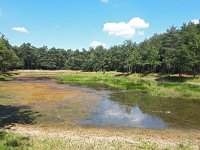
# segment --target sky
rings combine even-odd
[[[20,45],[28,42],[37,47],[44,46],[68,49],[79,49],[99,46],[97,45],[102,45],[107,48],[111,46],[121,44],[126,40],[131,40],[138,43],[151,36],[155,33],[162,33],[166,31],[166,29],[173,25],[179,27],[184,23],[191,21],[197,22],[200,17],[200,0],[0,0],[0,30],[6,37],[12,45]]]

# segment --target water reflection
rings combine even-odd
[[[195,129],[200,129],[200,100],[196,99],[192,100],[183,99],[179,98],[168,98],[154,97],[147,95],[136,95],[135,93],[131,92],[126,92],[124,93],[114,93],[111,97],[112,100],[121,104],[131,106],[138,106],[142,112],[147,114],[161,119],[166,123],[167,123],[167,127],[174,128]]]
[[[97,110],[86,120],[81,120],[79,123],[82,125],[89,125],[108,126],[115,126],[132,127],[151,128],[165,128],[167,127],[166,123],[157,117],[147,114],[141,111],[139,107],[136,106],[132,107],[134,106],[123,105],[116,102],[114,102],[108,99],[105,99],[99,102]]]

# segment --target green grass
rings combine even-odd
[[[196,99],[200,99],[200,87],[199,85],[191,84],[187,83],[187,80],[182,82],[178,82],[177,79],[173,79],[173,81],[156,81],[154,80],[150,77],[133,76],[133,75],[128,76],[122,75],[118,75],[114,73],[105,73],[107,74],[99,73],[63,73],[57,75],[56,80],[62,83],[73,84],[80,84],[92,86],[96,86],[98,89],[102,85],[109,87],[120,89],[132,91],[137,93],[148,94],[152,96],[166,97],[177,98]],[[190,79],[190,81],[197,80],[198,82],[198,78],[196,79]]]
[[[23,150],[27,149],[30,145],[30,139],[27,137],[16,134],[9,133],[5,132],[0,132],[0,149],[3,150]]]
[[[157,145],[154,143],[147,141],[146,141],[142,139],[140,142],[139,147],[138,148],[142,150],[158,150],[159,149]]]
[[[9,81],[13,79],[13,77],[11,76],[14,76],[10,73],[0,73],[0,81]]]
[[[200,99],[200,78],[199,76],[195,78],[189,77],[179,77],[176,75],[167,76],[169,75],[150,74],[146,75],[147,74],[122,74],[115,72],[100,73],[92,72],[79,72],[75,73],[71,72],[67,73],[51,72],[41,71],[43,72],[33,72],[22,72],[20,74],[35,75],[42,75],[47,74],[56,76],[55,79],[61,83],[74,84],[78,84],[87,85],[93,88],[100,89],[111,89],[109,88],[128,90],[136,93],[143,94],[147,94],[153,96],[166,97],[175,98],[196,99]],[[12,71],[12,73],[0,74],[0,82],[1,80],[5,81],[12,80],[13,73],[17,73]]]

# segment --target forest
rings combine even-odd
[[[135,43],[130,40],[125,41],[123,44],[113,46],[107,49],[102,46],[99,46],[95,48],[90,47],[87,51],[86,49],[79,50],[52,48],[49,49],[47,46],[39,47],[34,46],[29,43],[25,43],[20,46],[11,46],[8,41],[2,36],[0,40],[0,71],[4,72],[15,69],[44,69],[53,70],[68,69],[72,70],[95,71],[115,71],[135,73],[146,73],[144,74],[152,73],[175,74],[187,74],[195,76],[200,73],[200,24],[196,24],[189,22],[190,23],[185,23],[179,28],[173,26],[168,29],[163,34],[154,34],[151,38],[147,39],[140,43]]]

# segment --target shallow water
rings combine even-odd
[[[0,82],[0,105],[3,111],[0,110],[0,118],[6,118],[7,123],[19,123],[24,122],[24,116],[38,124],[42,123],[45,124],[51,123],[59,125],[61,122],[62,126],[70,122],[73,124],[78,124],[86,126],[111,127],[126,127],[149,128],[173,128],[196,129],[200,129],[200,100],[190,100],[152,97],[145,95],[141,95],[131,92],[117,91],[119,92],[100,91],[89,89],[85,87],[73,86],[61,84],[57,84],[56,82],[36,80],[37,81],[24,81]],[[25,122],[30,123],[30,120],[25,120]],[[8,115],[4,112],[6,111],[11,114]],[[29,115],[34,115],[32,119]],[[1,121],[0,124],[6,124]],[[20,118],[20,122],[16,121]],[[14,117],[10,116],[14,114]],[[28,106],[28,111],[26,106]]]
[[[98,107],[92,115],[88,119],[80,121],[79,123],[83,125],[110,126],[114,126],[131,127],[150,128],[163,128],[167,127],[166,123],[159,118],[142,112],[139,107],[135,106],[134,107],[125,105],[122,105],[116,102],[114,102],[108,99],[103,99],[98,105]]]
[[[200,129],[200,100],[194,100],[176,99],[166,98],[152,97],[145,95],[139,95],[132,92],[131,93],[127,92],[120,92],[112,94],[111,98],[101,100],[98,104],[98,109],[95,110],[90,117],[85,120],[81,120],[79,123],[83,125],[96,126],[107,126],[128,127],[151,128],[171,128],[194,129]]]
[[[21,115],[22,116],[26,116],[26,119],[19,122],[31,122],[26,120],[28,118],[35,123],[40,124],[40,123],[45,124],[51,123],[55,125],[56,123],[58,126],[62,123],[63,124],[71,122],[72,124],[76,120],[82,119],[88,117],[88,116],[95,106],[95,102],[103,98],[107,93],[103,92],[99,92],[91,89],[74,86],[64,85],[49,81],[37,80],[35,81],[20,81],[0,82],[0,105],[3,111],[2,112],[0,109],[0,124],[4,124],[1,118],[5,118],[5,121],[9,120],[10,123],[18,123],[18,118],[22,119]],[[30,114],[25,114],[27,110],[26,110],[24,106],[28,106]],[[4,111],[8,112],[8,116],[3,112]]]

